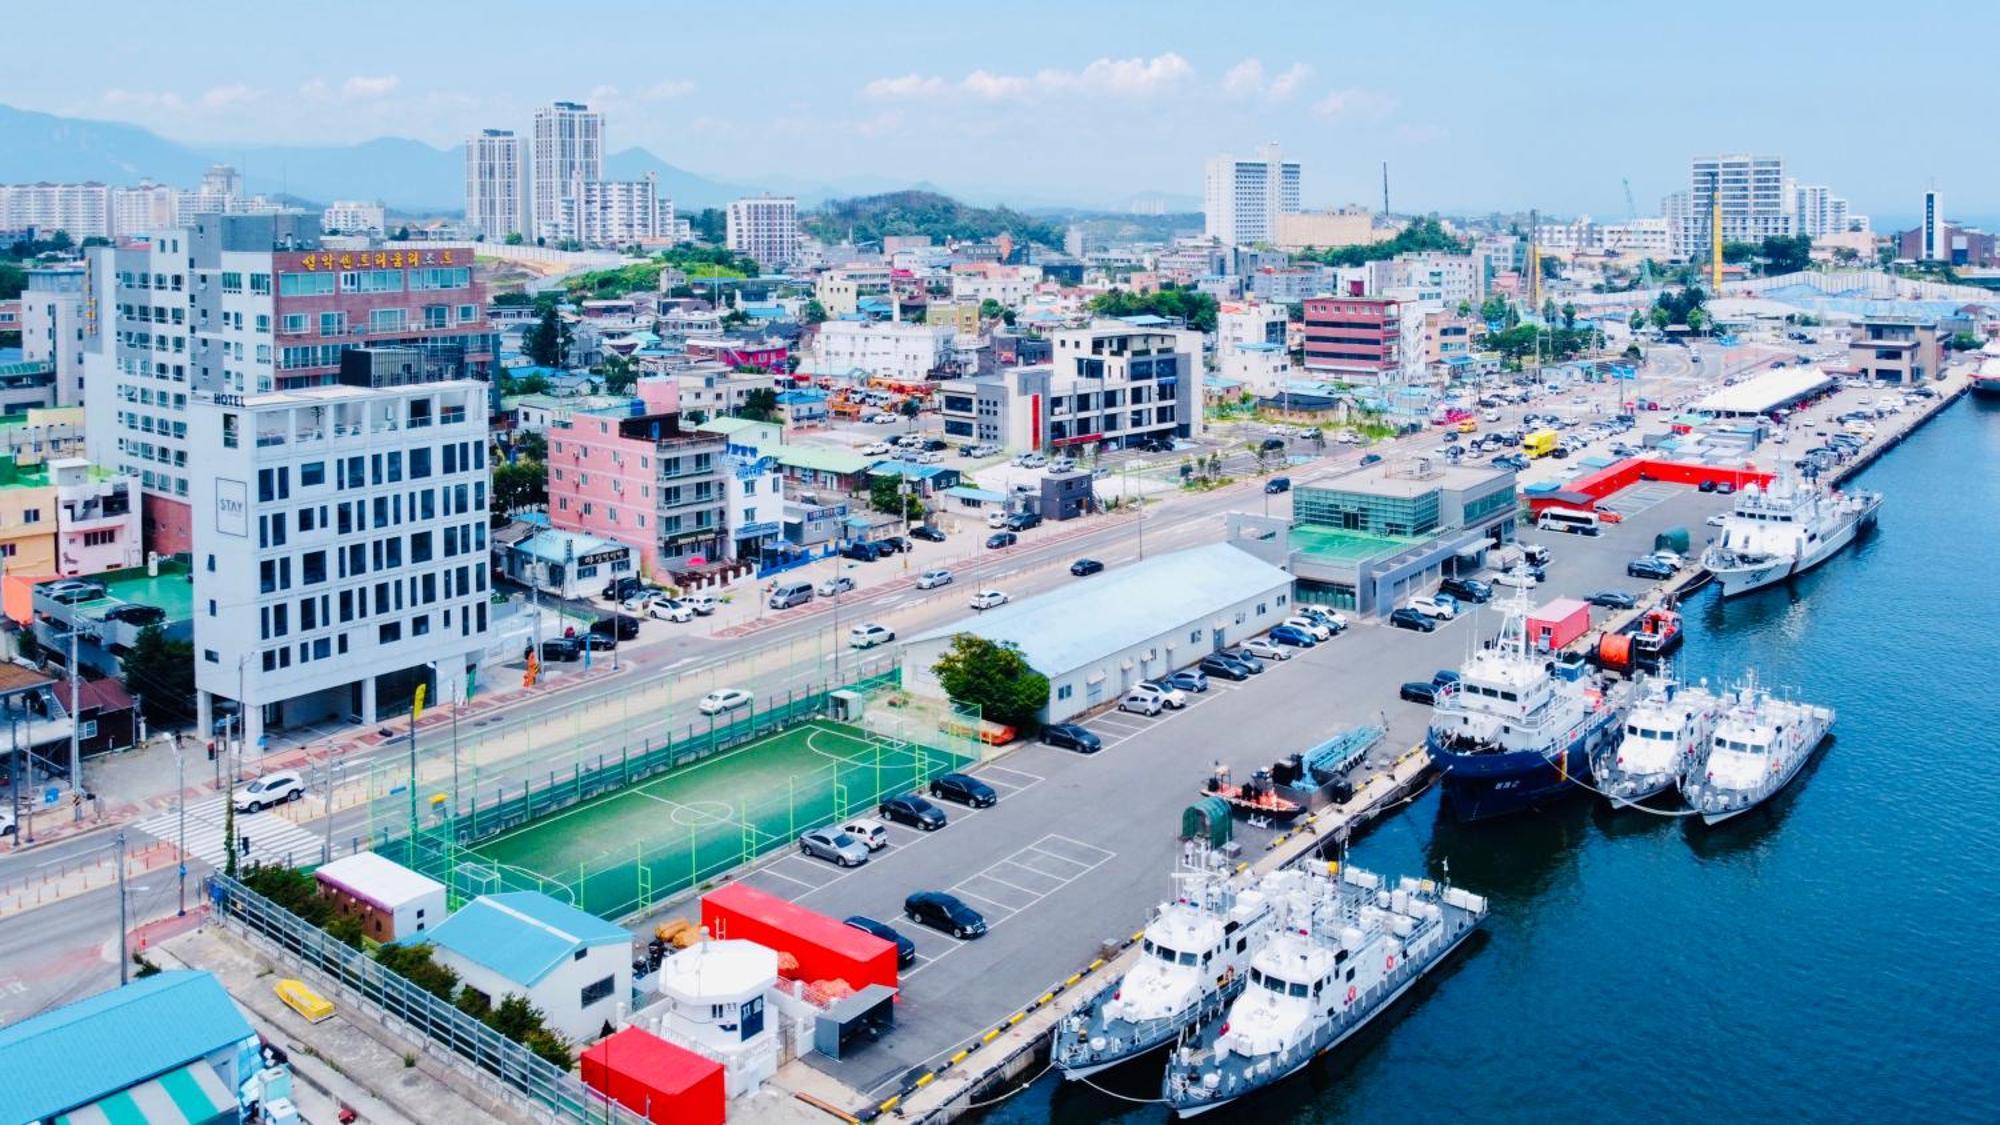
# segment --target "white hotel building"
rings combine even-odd
[[[217,699],[243,701],[245,745],[255,746],[266,730],[328,720],[370,723],[408,707],[417,683],[431,683],[430,696],[464,697],[459,688],[475,671],[488,642],[487,386],[472,380],[452,380],[404,385],[333,385],[256,394],[199,396],[187,410],[189,445],[203,452],[190,472],[194,551],[196,687],[199,729],[210,730]]]

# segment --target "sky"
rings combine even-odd
[[[1032,202],[1108,203],[1145,192],[1199,197],[1203,160],[1276,142],[1302,163],[1306,205],[1380,204],[1382,162],[1388,162],[1393,210],[1469,213],[1523,209],[1624,219],[1628,177],[1641,214],[1657,214],[1663,193],[1684,187],[1694,153],[1775,152],[1801,182],[1829,184],[1863,214],[1910,217],[1933,184],[1955,214],[2000,211],[1980,195],[2000,174],[2000,147],[1984,142],[1995,91],[1983,68],[1947,45],[1995,42],[2000,4],[1767,0],[1677,3],[1227,2],[799,3],[555,3],[350,0],[334,5],[204,0],[200,3],[10,4],[8,65],[0,73],[0,102],[47,112],[136,123],[176,140],[201,143],[341,143],[397,135],[449,146],[480,127],[527,129],[535,104],[582,99],[606,111],[609,149],[643,146],[674,165],[722,180],[919,180]]]

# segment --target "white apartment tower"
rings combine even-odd
[[[575,185],[572,197],[562,202],[561,237],[577,239],[587,245],[622,246],[629,243],[655,241],[670,237],[675,219],[672,202],[659,196],[657,173],[648,172],[643,179],[632,181],[585,180]]]
[[[1792,235],[1796,216],[1795,201],[1788,192],[1783,158],[1740,154],[1693,158],[1691,165],[1688,220],[1694,231],[1685,239],[1696,257],[1705,257],[1710,243],[1711,203],[1720,200],[1719,226],[1723,242],[1760,243],[1766,237]]]
[[[204,453],[192,476],[197,711],[203,731],[211,728],[217,698],[242,702],[245,745],[256,745],[266,728],[332,720],[370,723],[407,706],[417,684],[429,682],[432,699],[450,695],[476,671],[489,637],[486,387],[474,380],[381,385],[337,385],[241,396],[202,396],[188,409],[189,440]]]
[[[321,220],[322,230],[344,234],[361,234],[384,235],[387,228],[386,209],[383,204],[351,200],[341,200],[333,203],[323,211]]]
[[[1227,154],[1211,158],[1206,165],[1204,204],[1206,236],[1220,239],[1226,245],[1245,245],[1276,240],[1277,215],[1301,212],[1300,164],[1282,159],[1278,144],[1265,145],[1257,159],[1239,160]]]
[[[485,129],[466,141],[466,224],[476,233],[494,241],[502,241],[509,235],[525,233],[522,193],[523,178],[520,139],[511,130]]]
[[[1795,216],[1795,232],[1814,238],[1845,232],[1848,227],[1848,201],[1834,193],[1826,185],[1796,185],[1793,190]]]
[[[574,197],[578,183],[603,180],[603,115],[578,102],[555,102],[536,111],[533,124],[532,226],[537,237],[559,237],[564,201]]]
[[[796,198],[763,196],[735,200],[728,205],[726,216],[726,242],[728,250],[748,257],[767,270],[781,269],[797,259],[800,245]]]
[[[71,266],[28,270],[25,290],[21,296],[21,335],[24,360],[50,362],[56,378],[56,406],[75,406],[83,403],[83,331],[81,318],[84,295],[85,270]]]

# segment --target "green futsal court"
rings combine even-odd
[[[798,833],[845,816],[871,812],[881,797],[915,789],[934,776],[960,767],[968,760],[950,752],[836,722],[817,719],[779,730],[729,750],[584,801],[458,849],[452,859],[454,889],[464,894],[535,887],[605,917],[618,917],[717,876],[774,848],[790,846]]]

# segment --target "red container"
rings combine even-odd
[[[748,940],[790,956],[798,963],[796,971],[785,974],[806,982],[841,979],[857,990],[870,983],[897,987],[897,951],[895,945],[827,916],[740,883],[732,883],[702,897],[702,922],[714,939]]]
[[[720,1063],[670,1043],[637,1027],[627,1027],[586,1050],[579,1061],[584,1084],[657,1125],[723,1125],[726,1113],[726,1089],[724,1068]]]
[[[1587,633],[1590,626],[1589,603],[1574,599],[1561,598],[1552,600],[1536,609],[1528,618],[1526,624],[1530,644],[1547,651],[1557,651]]]

